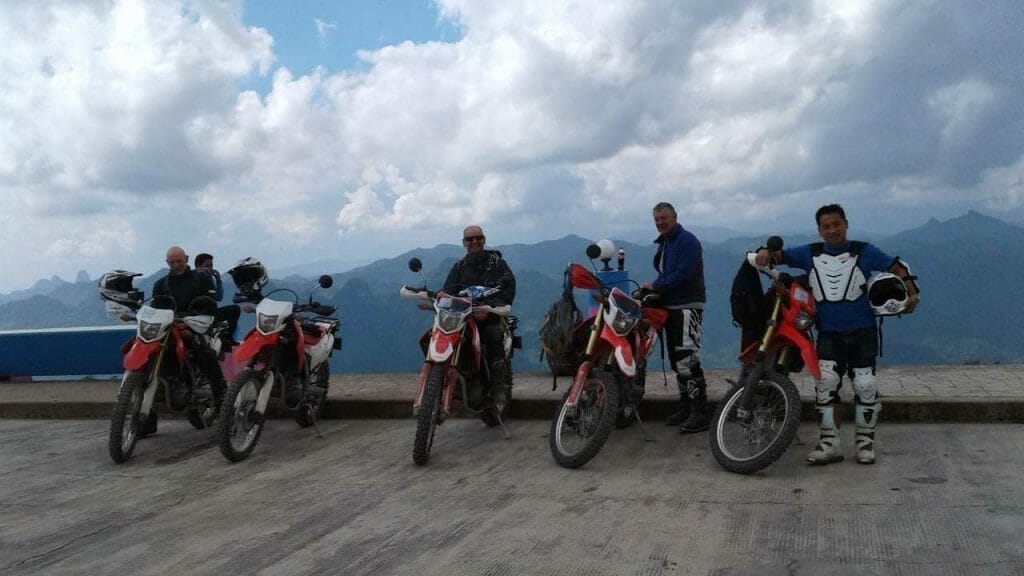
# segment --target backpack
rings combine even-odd
[[[760,278],[757,269],[744,260],[733,279],[730,295],[730,302],[733,324],[746,330],[757,332],[763,331],[767,321],[768,313],[765,304],[765,300]]]
[[[563,364],[569,365],[571,373],[574,358],[573,335],[573,329],[582,319],[582,314],[576,305],[573,296],[572,286],[569,280],[569,273],[567,267],[563,287],[563,291],[559,298],[552,303],[544,317],[544,321],[539,331],[541,351],[541,360],[546,354],[553,371]]]

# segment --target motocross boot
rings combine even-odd
[[[810,452],[806,459],[808,463],[822,465],[841,461],[844,459],[842,451],[841,438],[839,432],[839,423],[841,419],[841,403],[819,405],[816,408],[820,415],[819,432],[819,442],[815,449]]]
[[[680,397],[677,410],[669,416],[666,422],[666,426],[678,427],[688,419],[690,412],[690,399],[686,392],[687,386],[687,380],[680,376],[676,375],[677,382],[679,387]]]
[[[703,378],[695,378],[687,381],[687,394],[689,399],[690,409],[689,415],[686,419],[680,426],[680,433],[695,433],[704,431],[709,429],[711,416],[707,401],[706,383]]]
[[[857,450],[857,462],[861,464],[871,464],[875,463],[874,440],[874,434],[882,404],[876,400],[873,404],[864,404],[860,402],[858,397],[855,408],[855,435]]]

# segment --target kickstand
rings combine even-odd
[[[497,419],[499,424],[501,428],[505,439],[508,440],[512,438],[500,415],[499,411],[493,411],[493,413]]]
[[[638,406],[634,410],[634,415],[640,427],[643,437],[646,442],[652,442],[654,441],[648,434],[645,426],[640,416]]]
[[[318,439],[322,439],[323,435],[321,430],[318,424],[318,419],[312,405],[308,404],[306,406],[307,413],[312,421],[314,427],[316,431],[316,436]]]

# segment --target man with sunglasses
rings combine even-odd
[[[487,304],[495,306],[511,305],[515,299],[516,283],[514,275],[499,251],[485,249],[486,238],[481,227],[477,225],[470,225],[463,230],[463,244],[467,252],[465,256],[454,264],[445,281],[445,287],[458,288],[473,286],[498,287],[499,291],[488,297]],[[485,311],[478,311],[474,313],[486,354],[491,367],[491,374],[496,377],[507,370],[503,360],[503,333],[500,317]]]

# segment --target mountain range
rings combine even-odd
[[[913,315],[886,319],[883,325],[883,363],[914,364],[1024,361],[1024,352],[1019,341],[1024,323],[1024,307],[1012,302],[1012,291],[1024,281],[1024,227],[973,212],[945,221],[932,220],[920,227],[888,236],[851,238],[869,240],[891,255],[902,257],[919,277],[923,302]],[[335,282],[330,290],[316,292],[316,299],[337,305],[345,347],[331,360],[334,373],[413,371],[422,360],[416,339],[430,325],[431,316],[397,295],[402,284],[439,287],[452,264],[465,252],[459,245],[440,244],[431,248],[417,248],[394,258],[382,259],[332,276]],[[525,344],[513,362],[517,370],[540,369],[538,333],[545,311],[561,292],[565,267],[572,261],[587,263],[584,250],[593,241],[576,235],[530,244],[497,245],[517,277],[517,296],[514,308]],[[106,318],[93,281],[80,274],[77,283],[43,279],[30,289],[0,296],[0,329],[43,328],[118,324]],[[745,251],[764,243],[763,235],[703,242],[708,304],[704,319],[704,364],[710,367],[736,366],[739,331],[730,322],[728,296],[731,281]],[[611,239],[626,251],[626,267],[632,279],[641,282],[653,279],[654,245]],[[309,264],[286,276],[270,271],[272,288],[289,288],[306,299],[320,274]],[[149,294],[162,272],[137,279],[136,286]],[[787,246],[820,240],[814,236],[787,236]],[[413,256],[423,261],[422,275],[409,272],[407,262]],[[226,301],[235,290],[228,275],[224,274]],[[577,302],[585,309],[588,296],[577,291]],[[251,315],[243,315],[243,329],[252,325]],[[660,368],[660,359],[653,359],[653,367]]]

